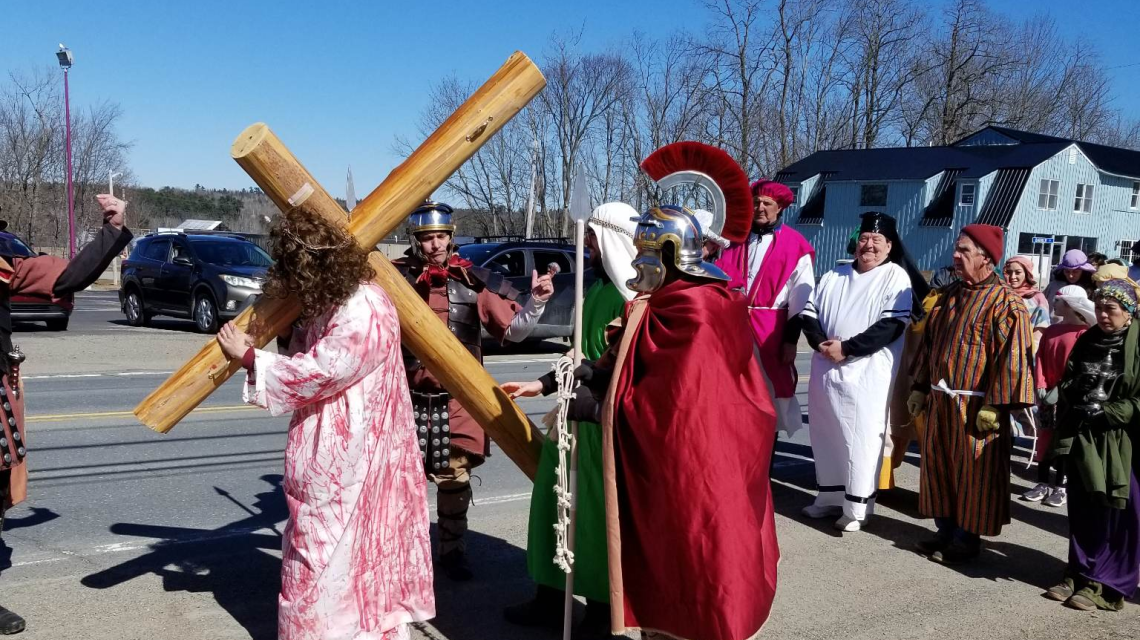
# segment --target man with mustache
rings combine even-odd
[[[396,267],[458,339],[481,363],[481,326],[497,341],[520,342],[532,332],[554,290],[552,276],[533,273],[531,295],[525,306],[515,303],[518,293],[503,276],[474,265],[458,255],[453,239],[455,228],[451,206],[429,200],[411,214],[409,233],[411,247],[404,258],[394,261]],[[465,409],[449,396],[438,380],[409,352],[405,350],[405,362],[416,418],[417,439],[425,457],[425,471],[437,487],[437,504],[440,538],[440,566],[450,579],[462,581],[472,578],[466,559],[467,512],[472,499],[470,471],[482,464],[491,451],[485,433]]]
[[[730,277],[729,287],[742,291],[748,303],[749,315],[758,349],[763,372],[772,386],[777,414],[777,428],[791,435],[802,426],[802,415],[795,393],[798,377],[794,364],[801,327],[799,316],[813,295],[815,284],[813,268],[814,250],[801,234],[782,222],[782,211],[794,202],[795,196],[789,188],[777,182],[761,179],[751,185],[754,209],[752,230],[747,241],[729,246],[715,263]]]
[[[809,389],[810,434],[819,493],[813,503],[802,511],[808,518],[839,517],[834,526],[844,532],[859,531],[873,510],[887,424],[891,385],[900,364],[904,331],[912,316],[912,302],[923,297],[928,286],[904,249],[893,217],[877,212],[863,213],[852,264],[841,265],[823,276],[803,315],[803,331],[814,352]]]

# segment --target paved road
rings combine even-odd
[[[29,616],[28,639],[274,638],[280,535],[286,512],[278,483],[287,421],[241,406],[238,386],[230,382],[169,435],[157,435],[135,423],[129,410],[164,378],[178,354],[198,349],[205,337],[177,328],[120,329],[106,294],[83,294],[71,331],[59,335],[34,330],[17,336],[30,353],[27,376],[32,456],[32,499],[12,512],[0,551],[0,602]],[[864,533],[840,536],[824,523],[804,522],[797,513],[810,499],[813,473],[804,431],[791,442],[781,443],[773,483],[783,558],[780,591],[765,638],[1130,638],[1140,635],[1140,615],[1135,605],[1118,614],[1077,614],[1040,598],[1040,590],[1055,581],[1063,567],[1065,519],[1060,511],[1014,503],[1015,525],[987,547],[984,564],[957,572],[933,564],[907,550],[930,526],[916,517],[915,467],[905,466],[899,488],[884,496],[876,518]],[[503,455],[495,455],[480,471],[472,519],[471,552],[479,580],[460,586],[438,577],[439,618],[417,630],[417,637],[459,640],[554,638],[554,634],[512,628],[501,621],[500,608],[529,596],[524,554],[530,485]],[[549,369],[549,353],[493,355],[489,368],[498,380],[532,379]],[[536,421],[548,408],[546,401],[529,400],[522,406]],[[74,354],[98,350],[98,357]]]

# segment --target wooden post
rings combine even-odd
[[[541,73],[525,55],[517,52],[426,141],[354,210],[347,228],[365,248],[373,248],[546,85]],[[544,437],[454,337],[386,259],[374,252],[370,259],[399,313],[404,341],[525,473],[533,479]],[[267,127],[259,123],[244,130],[232,146],[233,157],[283,211],[301,200],[305,209],[343,225],[346,214]],[[227,359],[213,339],[201,351],[136,408],[135,413],[144,424],[165,433],[241,367]],[[264,346],[300,314],[295,300],[262,300],[235,319],[236,324],[249,332],[259,346]]]

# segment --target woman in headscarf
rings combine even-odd
[[[1087,256],[1080,249],[1071,249],[1065,253],[1061,261],[1053,270],[1053,278],[1044,291],[1044,295],[1050,306],[1050,314],[1052,310],[1053,298],[1062,287],[1072,284],[1082,286],[1091,297],[1095,288],[1091,275],[1096,272],[1096,267],[1089,263]]]
[[[1033,334],[1034,353],[1038,347],[1042,333],[1050,324],[1051,304],[1042,292],[1038,289],[1032,261],[1026,256],[1017,255],[1008,259],[1003,270],[1006,283],[1011,289],[1021,297],[1029,312]]]
[[[1097,324],[1079,337],[1068,361],[1060,387],[1061,413],[1060,427],[1051,454],[1066,455],[1069,474],[1069,560],[1063,581],[1046,592],[1046,596],[1076,609],[1119,611],[1134,593],[1140,580],[1140,488],[1132,446],[1140,411],[1140,324],[1134,322],[1137,306],[1137,290],[1126,281],[1109,280],[1093,294]]]

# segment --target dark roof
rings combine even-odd
[[[989,192],[982,210],[976,222],[1006,228],[1011,220],[1032,169],[1030,166],[1021,168],[1007,168],[999,171]]]
[[[1021,144],[965,145],[960,144],[986,130],[979,131],[949,146],[830,150],[817,152],[781,170],[778,175],[786,182],[798,182],[824,172],[833,172],[832,181],[925,180],[949,168],[963,168],[959,179],[976,179],[1001,169],[1034,167],[1075,142],[1100,170],[1119,175],[1140,177],[1140,152],[993,126],[987,128],[1017,141]]]

